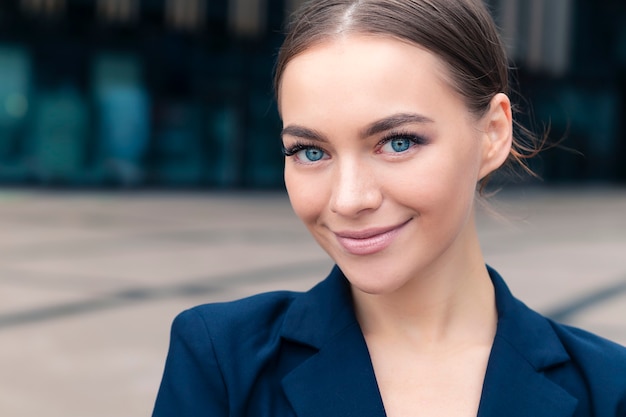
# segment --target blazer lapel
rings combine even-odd
[[[283,379],[283,388],[298,417],[349,417],[385,417],[384,409],[367,349],[358,324],[354,323],[346,328],[318,352]]]
[[[494,343],[484,383],[478,417],[529,417],[570,417],[574,415],[578,401],[562,388],[551,381],[538,371],[505,340],[497,337]]]
[[[496,300],[499,318],[497,331],[490,357],[484,383],[478,417],[528,417],[570,417],[574,415],[578,401],[562,388],[545,376],[544,371],[569,361],[569,356],[548,321],[513,297],[501,277],[494,270],[489,269],[496,293]]]
[[[353,311],[350,287],[341,272],[336,266],[328,278],[292,304],[286,316],[281,335],[289,342],[308,346],[314,348],[313,353],[289,372],[282,380],[283,390],[298,417],[363,417],[386,417],[366,343]]]
[[[304,346],[306,352],[281,381],[283,390],[298,417],[386,417],[367,346],[353,311],[349,285],[340,270],[336,266],[327,279],[293,302],[285,318],[281,334],[287,343]],[[548,321],[514,298],[497,272],[489,268],[495,291],[499,318],[497,332],[492,349],[484,382],[478,417],[573,417],[577,406],[577,399],[544,375],[544,371],[568,362],[570,358]]]

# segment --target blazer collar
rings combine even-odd
[[[503,280],[496,271],[488,267],[495,291],[498,314],[497,330],[489,360],[482,393],[478,417],[493,417],[506,415],[508,417],[569,417],[573,416],[577,405],[577,400],[561,387],[546,377],[545,372],[570,360],[569,356],[547,319],[530,309],[520,301],[514,298]]]
[[[281,335],[285,339],[315,348],[318,351],[289,373],[282,381],[283,389],[298,417],[341,416],[353,416],[384,417],[385,413],[367,347],[353,310],[350,286],[338,267],[334,267],[328,278],[303,296],[295,300],[287,313]]]
[[[329,416],[353,416],[384,417],[385,413],[365,341],[355,316],[349,283],[336,265],[326,280],[293,301],[286,315],[281,334],[283,339],[313,348],[314,353],[288,373],[282,382],[284,390],[298,417]],[[498,324],[483,387],[478,417],[527,417],[572,417],[578,401],[544,375],[544,371],[569,361],[569,356],[548,321],[515,299],[498,273],[487,267],[495,289],[498,314]]]
[[[286,339],[311,346],[319,349],[329,340],[348,326],[357,323],[353,307],[350,285],[338,266],[334,266],[328,277],[302,296],[295,298],[286,314],[281,334]]]

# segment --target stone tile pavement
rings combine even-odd
[[[0,190],[0,417],[122,417],[149,416],[161,375],[171,320],[179,311],[200,303],[231,299],[274,289],[305,290],[326,274],[332,264],[300,225],[283,193],[244,193],[238,194],[129,192],[109,193]],[[486,259],[504,275],[515,294],[540,311],[626,344],[626,189],[604,187],[579,189],[515,188],[502,193],[490,203],[497,216],[479,212],[479,226]]]

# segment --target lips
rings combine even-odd
[[[337,240],[344,250],[353,255],[370,255],[381,251],[390,246],[402,229],[410,220],[410,219],[405,222],[391,227],[376,228],[354,231],[346,231],[334,232]]]

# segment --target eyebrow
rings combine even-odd
[[[374,122],[364,129],[361,133],[361,137],[365,138],[408,124],[423,124],[434,123],[434,120],[420,114],[412,113],[397,113]]]
[[[290,125],[283,128],[281,133],[281,137],[288,135],[305,139],[322,142],[328,142],[324,135],[317,131],[312,129],[297,125]]]
[[[372,123],[360,132],[360,137],[364,138],[373,136],[407,124],[423,124],[434,123],[434,120],[423,115],[414,113],[397,113],[376,121]],[[297,125],[290,125],[282,129],[281,137],[287,135],[320,142],[327,142],[326,137],[316,130]]]

